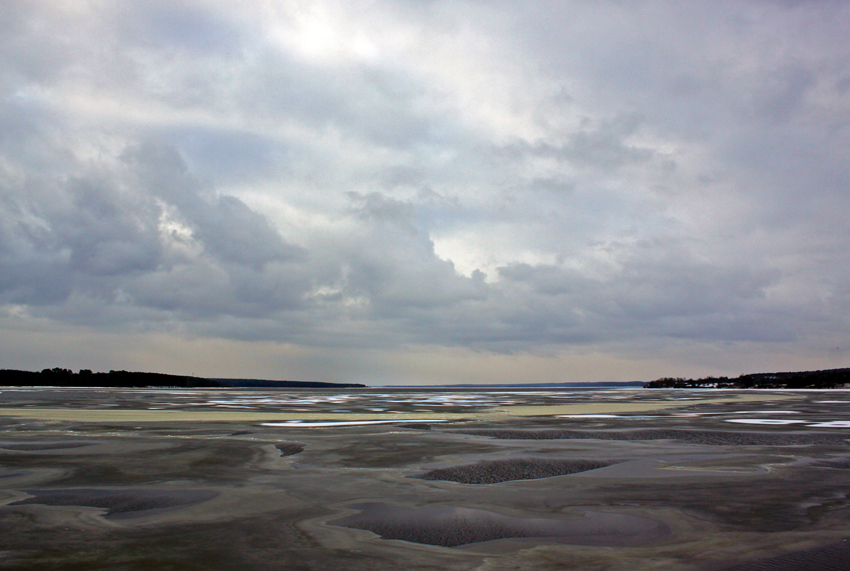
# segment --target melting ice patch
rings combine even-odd
[[[745,411],[734,411],[733,414],[799,414],[799,411],[785,410],[749,410]]]
[[[786,425],[793,424],[804,423],[807,421],[801,420],[779,419],[731,419],[724,422],[747,424],[776,425]]]
[[[622,415],[608,414],[575,414],[573,415],[553,415],[557,418],[618,418]]]
[[[445,422],[445,419],[413,419],[409,420],[399,419],[393,420],[373,420],[351,421],[301,421],[297,420],[278,422],[271,422],[261,423],[262,426],[289,427],[321,427],[344,426],[353,426],[379,424],[412,423],[428,423]]]

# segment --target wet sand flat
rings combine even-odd
[[[158,513],[164,510],[188,506],[214,498],[217,494],[211,491],[191,490],[174,491],[149,489],[65,489],[25,490],[33,497],[8,504],[13,506],[20,505],[74,506],[102,508],[106,510],[105,518],[119,519],[149,515],[154,512]]]
[[[56,408],[16,408],[0,406],[0,416],[52,421],[123,422],[263,422],[286,421],[380,421],[429,420],[434,418],[434,413],[388,412],[375,413],[331,412],[318,413],[308,412],[281,412],[162,410],[131,409],[127,410]],[[703,404],[746,402],[768,402],[787,399],[786,395],[759,394],[681,401],[662,401],[587,403],[564,405],[509,406],[466,413],[437,411],[438,419],[447,420],[472,419],[482,421],[495,421],[508,417],[543,416],[567,414],[585,414],[645,412],[687,407]]]
[[[352,504],[351,508],[360,510],[359,514],[331,521],[329,524],[371,531],[385,539],[396,539],[422,544],[450,547],[507,539],[526,538],[544,538],[557,542],[591,545],[631,545],[658,541],[670,534],[670,529],[664,524],[647,518],[618,514],[587,512],[580,518],[565,519],[543,518],[518,518],[482,510],[448,507],[410,509],[381,503]]]
[[[525,458],[516,458],[512,459],[484,461],[474,464],[434,469],[417,476],[424,480],[436,480],[451,481],[469,484],[488,484],[519,480],[538,479],[573,474],[590,471],[609,466],[616,461],[608,461],[572,459]]]
[[[26,409],[0,408],[0,416],[49,421],[82,421],[100,423],[129,422],[159,423],[186,422],[266,422],[299,420],[304,421],[316,421],[327,420],[344,421],[429,420],[433,415],[427,414],[406,413],[402,414],[380,413],[297,413],[293,412],[281,413],[255,412],[201,411],[132,410],[49,409]],[[468,418],[473,415],[444,413],[440,416],[446,419],[459,419]]]
[[[607,414],[642,412],[650,412],[662,410],[709,404],[722,404],[744,402],[774,402],[788,399],[787,395],[758,393],[712,398],[702,398],[684,401],[614,402],[586,403],[571,405],[510,406],[503,409],[506,413],[516,416],[560,415]]]
[[[731,568],[727,571],[804,571],[808,570],[843,571],[850,569],[850,539],[821,548],[792,553],[776,557],[767,558]]]
[[[0,567],[5,570],[212,569],[248,571],[345,569],[464,570],[552,569],[713,571],[772,568],[805,558],[811,569],[826,570],[845,563],[842,543],[850,526],[850,494],[847,487],[850,429],[850,394],[840,391],[538,390],[510,391],[370,390],[352,391],[0,389]],[[741,424],[729,419],[799,419],[795,424]]]

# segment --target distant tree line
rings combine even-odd
[[[781,388],[794,389],[815,388],[820,389],[841,388],[846,385],[850,386],[850,368],[814,371],[767,373],[761,373],[742,375],[736,378],[720,377],[708,377],[697,379],[675,378],[667,377],[658,379],[645,384],[644,388],[766,388]]]
[[[101,372],[95,373],[88,369],[81,369],[77,374],[68,369],[58,368],[45,369],[40,372],[35,372],[15,370],[0,370],[0,385],[7,386],[109,387],[137,387],[160,386],[191,388],[202,387],[218,387],[225,386],[220,383],[206,379],[194,377],[162,374],[156,373],[119,371],[111,370],[107,373]]]
[[[57,367],[36,372],[4,369],[0,370],[0,386],[53,387],[118,387],[129,388],[162,387],[197,388],[233,387],[302,388],[357,388],[366,386],[359,384],[349,384],[306,381],[279,381],[244,379],[215,379],[145,372],[131,372],[123,370],[95,373],[88,369],[82,369],[75,374],[72,370]]]

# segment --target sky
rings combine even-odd
[[[401,384],[621,381],[847,367],[850,359],[850,3],[836,0],[634,1],[609,0],[209,1],[5,0],[0,5],[0,368],[126,369],[206,376]]]

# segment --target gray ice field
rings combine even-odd
[[[850,570],[850,391],[603,390],[446,391],[369,389],[356,391],[0,389],[0,569],[53,570],[480,570],[810,570]]]

